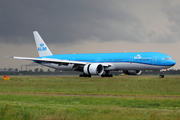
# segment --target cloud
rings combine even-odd
[[[176,0],[171,0],[173,1],[169,1],[163,2],[162,11],[166,14],[168,19],[171,23],[171,25],[169,27],[170,32],[169,37],[165,37],[168,38],[169,38],[169,42],[178,41],[180,37],[180,2]]]
[[[32,31],[37,30],[48,45],[52,52],[56,54],[63,53],[69,53],[114,52],[136,52],[153,51],[165,53],[172,56],[176,61],[180,61],[178,56],[176,54],[180,38],[180,7],[178,2],[179,0],[138,0],[92,0],[46,0],[41,1],[37,0],[14,0],[12,1],[0,0],[0,51],[1,49],[0,56],[14,55],[31,57],[38,56],[33,36]],[[1,66],[4,67],[20,66],[22,64],[26,64],[21,62],[14,64],[14,60],[7,62],[9,58],[2,58]],[[175,67],[179,68],[178,62]]]
[[[93,1],[78,1],[80,0],[66,1],[55,0],[51,1],[45,0],[41,1],[33,0],[29,1],[19,0],[14,1],[0,1],[0,22],[3,24],[0,24],[0,32],[1,42],[14,43],[18,42],[21,43],[32,43],[32,31],[37,30],[48,43],[73,43],[73,44],[95,38],[99,39],[101,42],[110,41],[120,41],[118,40],[133,42],[143,41],[147,37],[143,26],[141,20],[132,13],[126,6],[129,2],[120,1],[122,2],[114,1],[103,0]]]
[[[40,33],[42,37],[47,43],[64,45],[69,44],[73,45],[80,44],[87,41],[112,42],[122,41],[131,42],[149,42],[162,43],[177,42],[180,37],[179,35],[180,31],[179,24],[180,26],[180,8],[179,4],[169,4],[169,1],[144,1],[140,0],[134,1],[126,0],[128,1],[117,1],[115,0],[111,1],[107,0],[85,1],[75,0],[71,1],[55,0],[50,1],[46,0],[41,1],[33,0],[28,1],[20,0],[14,1],[0,1],[0,41],[4,43],[14,43],[23,44],[34,43],[32,31],[36,30]],[[153,30],[155,34],[151,34]]]

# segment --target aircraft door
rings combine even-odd
[[[135,67],[135,64],[133,64],[133,57],[130,57],[129,62],[129,69],[135,69],[136,65]]]
[[[132,63],[133,61],[133,57],[130,57],[129,62]]]
[[[75,58],[71,58],[71,61],[75,61]]]
[[[98,57],[97,60],[97,62],[100,62],[100,57]]]
[[[157,61],[157,56],[154,56],[152,60],[152,64],[155,64]]]

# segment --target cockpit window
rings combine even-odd
[[[172,58],[165,58],[165,60],[172,60]]]

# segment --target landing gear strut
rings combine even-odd
[[[80,74],[79,77],[91,77],[91,75],[84,74]]]
[[[108,73],[110,72],[108,71],[106,71],[105,74],[102,74],[101,77],[113,77],[113,75]]]
[[[161,74],[160,72],[159,78],[164,78],[164,72],[162,72]]]
[[[164,78],[164,71],[167,71],[165,69],[161,69],[160,72],[159,78]]]

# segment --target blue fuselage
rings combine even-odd
[[[165,69],[174,66],[176,63],[170,56],[165,54],[154,52],[133,52],[131,53],[98,53],[80,54],[64,54],[47,56],[39,57],[42,58],[50,58],[63,60],[76,61],[91,63],[104,63],[111,64],[111,67],[106,68],[106,70],[130,70],[128,69],[135,70],[148,70],[161,69]],[[63,68],[66,66],[59,66],[58,70],[59,69]],[[70,65],[68,70],[71,69]],[[50,65],[49,67],[51,67]]]

